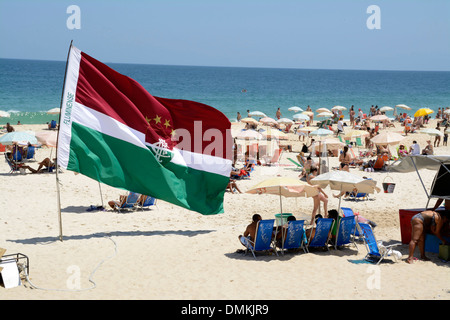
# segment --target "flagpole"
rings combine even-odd
[[[62,222],[61,208],[60,193],[59,179],[58,170],[58,148],[59,132],[61,121],[61,112],[64,96],[67,72],[69,58],[72,47],[73,40],[71,40],[67,56],[66,64],[65,69],[64,79],[61,97],[60,106],[60,114],[58,122],[57,138],[56,143],[56,159],[55,163],[56,175],[57,199],[58,215],[59,228],[60,232],[59,234],[59,238],[61,242],[63,241]]]

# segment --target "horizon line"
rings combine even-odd
[[[145,63],[123,62],[108,62],[102,62],[108,64],[123,64],[140,65],[163,66],[186,67],[195,67],[218,68],[236,68],[259,69],[275,69],[298,70],[324,70],[347,71],[383,71],[406,72],[450,72],[450,70],[422,70],[400,69],[360,69],[338,68],[317,68],[295,67],[273,67],[251,66],[253,67],[245,66],[231,66],[209,65],[199,65],[191,64],[193,65],[173,64],[159,64]],[[0,60],[13,60],[36,61],[59,62],[66,62],[63,60],[38,59],[22,58],[14,58],[0,57]]]

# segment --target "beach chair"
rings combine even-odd
[[[361,201],[364,200],[369,200],[369,195],[366,193],[359,193],[353,194],[355,193],[351,192],[348,197],[349,200]]]
[[[289,250],[298,249],[302,248],[306,254],[306,250],[304,246],[304,220],[296,220],[294,221],[289,221],[288,226],[286,231],[285,240],[283,245],[278,244],[278,246],[285,250]]]
[[[56,120],[51,120],[50,124],[49,125],[49,129],[56,129],[56,124],[57,126]]]
[[[267,251],[274,250],[277,256],[278,254],[275,248],[273,248],[272,236],[274,223],[275,219],[270,219],[266,220],[262,220],[258,221],[257,225],[257,229],[255,237],[255,241],[248,240],[249,244],[247,246],[246,255],[249,249],[256,260],[255,252]]]
[[[335,243],[334,245],[335,249],[340,246],[349,245],[347,244],[352,244],[355,246],[356,250],[358,250],[357,246],[354,241],[355,227],[356,221],[355,223],[355,219],[352,215],[347,217],[341,217],[338,223],[337,228]]]
[[[35,147],[33,146],[28,146],[27,148],[27,152],[26,159],[29,160],[36,160],[35,157]]]
[[[366,248],[368,252],[364,259],[369,262],[374,263],[377,265],[387,256],[394,256],[394,259],[397,263],[397,259],[396,255],[392,255],[392,248],[396,246],[401,245],[401,243],[391,244],[393,245],[384,246],[381,241],[377,241],[375,237],[372,229],[370,225],[365,223],[356,223],[357,227],[363,235]]]
[[[15,162],[14,160],[10,160],[8,157],[8,153],[5,153],[5,159],[8,164],[10,168],[9,174],[11,174],[15,172],[19,172],[21,170],[19,170],[22,165]]]
[[[359,147],[363,147],[364,145],[362,143],[361,137],[357,137],[355,138],[356,144],[356,146]]]
[[[152,206],[156,206],[156,203],[157,199],[153,197],[149,196],[143,195],[144,199],[143,201],[139,201],[137,204],[137,207],[142,209],[143,212],[144,208],[148,208]]]
[[[314,235],[311,240],[311,234],[307,244],[306,249],[309,253],[309,248],[312,247],[316,247],[314,248],[321,247],[326,247],[329,252],[328,243],[331,229],[333,225],[334,219],[328,218],[323,218],[321,219],[317,219],[316,222],[316,227]]]
[[[138,199],[140,196],[140,194],[138,193],[132,192],[130,191],[127,196],[126,199],[126,200],[121,206],[120,203],[115,203],[114,208],[120,212],[124,209],[135,209],[137,206]]]
[[[303,166],[291,158],[287,158],[288,160],[295,164],[297,168],[296,169],[302,170],[303,168]]]
[[[356,239],[362,237],[362,234],[361,234],[356,226],[356,221],[357,217],[355,216],[353,210],[350,208],[346,207],[342,207],[339,209],[341,209],[343,217],[353,217],[353,218],[355,221],[354,230],[352,230],[352,233]]]
[[[269,166],[271,165],[278,164],[282,151],[282,149],[280,148],[276,150],[275,150],[274,154],[271,159],[270,156],[266,156],[262,159],[264,159],[266,163],[264,164]]]

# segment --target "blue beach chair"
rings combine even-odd
[[[312,247],[326,247],[329,251],[328,244],[331,229],[333,225],[334,219],[328,218],[322,218],[316,220],[316,227],[315,231],[314,236],[311,240],[311,234],[307,244],[306,249],[309,253],[309,248]]]
[[[143,202],[139,202],[138,205],[143,211],[145,209],[143,208],[148,208],[152,206],[156,206],[156,203],[157,199],[153,197],[149,196],[145,196],[145,200]]]
[[[27,148],[27,152],[26,159],[28,160],[32,159],[35,160],[35,147],[33,146],[28,146]]]
[[[347,207],[341,207],[342,213],[343,213],[343,217],[348,217],[352,216],[355,221],[356,222],[356,218],[352,209]],[[352,231],[353,236],[358,238],[362,236],[362,235],[356,227],[356,224],[355,222],[353,233]]]
[[[338,246],[342,246],[347,245],[353,243],[357,251],[358,249],[354,241],[355,225],[356,224],[355,220],[353,216],[349,216],[347,217],[341,217],[338,224],[337,229],[335,242],[334,246],[336,250]]]
[[[255,241],[248,240],[247,248],[246,253],[247,253],[249,249],[256,260],[255,252],[256,252],[273,250],[272,242],[272,238],[274,222],[274,219],[270,219],[268,220],[262,220],[258,221],[256,234],[255,237]],[[279,254],[274,250],[277,255]]]
[[[402,243],[398,243],[387,246],[383,246],[382,242],[377,242],[372,229],[370,225],[365,223],[358,223],[357,227],[361,229],[361,233],[363,234],[364,238],[365,245],[368,252],[364,259],[365,260],[378,265],[386,256],[390,256],[392,253],[392,247],[398,246]],[[397,260],[396,255],[393,255],[396,262]]]
[[[288,222],[288,226],[286,232],[284,244],[280,248],[287,250],[294,249],[298,249],[302,248],[305,253],[306,253],[303,240],[304,238],[304,220],[298,220],[294,221],[290,221]],[[279,244],[278,247],[280,247],[281,246]]]
[[[140,195],[139,193],[132,192],[130,191],[127,196],[126,200],[121,206],[120,203],[115,202],[115,209],[116,209],[120,212],[124,209],[134,209],[136,208],[138,199]]]

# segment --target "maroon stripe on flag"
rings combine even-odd
[[[82,52],[80,64],[76,95],[76,102],[106,115],[146,135],[146,141],[153,144],[163,139],[171,149],[183,140],[175,141],[177,129],[183,129],[190,133],[191,143],[182,142],[183,149],[199,153],[206,153],[210,155],[231,159],[231,135],[229,131],[232,123],[219,111],[204,104],[192,101],[161,98],[152,96],[137,81],[121,74],[97,60]],[[220,147],[211,148],[220,145],[213,134],[210,142],[202,137],[208,129],[214,129],[222,135]]]

